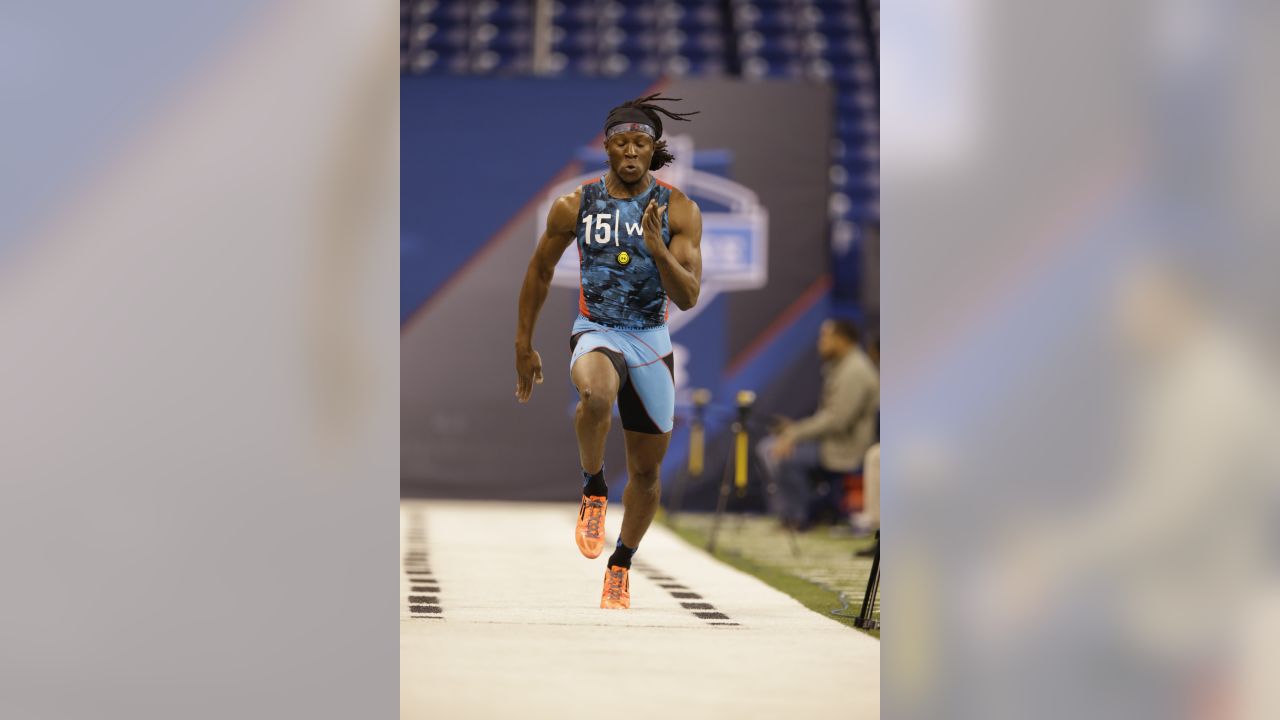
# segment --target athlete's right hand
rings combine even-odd
[[[542,363],[539,353],[531,348],[516,348],[516,366],[517,376],[516,397],[520,403],[526,403],[530,397],[534,383],[540,384],[543,382]]]

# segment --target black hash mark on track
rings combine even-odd
[[[655,582],[677,600],[704,600],[701,595],[690,590],[688,586],[648,565],[643,565],[636,563],[633,567]],[[695,617],[708,621],[716,621],[707,624],[716,626],[740,626],[740,623],[732,622],[730,617],[724,613],[719,611],[710,602],[680,602],[682,608],[691,611]]]
[[[409,518],[405,549],[402,558],[403,570],[410,583],[410,594],[407,598],[408,605],[411,617],[421,619],[443,619],[443,611],[439,599],[439,584],[431,571],[423,521],[420,515],[414,515]]]

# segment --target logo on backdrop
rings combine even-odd
[[[678,135],[667,138],[668,145],[677,160],[653,174],[659,179],[678,188],[700,205],[703,219],[701,244],[703,263],[702,285],[698,304],[689,311],[681,311],[673,303],[669,305],[669,328],[674,332],[691,320],[720,293],[761,288],[767,284],[767,211],[761,206],[755,193],[743,185],[715,174],[694,168],[695,155],[692,138]],[[535,243],[543,231],[546,217],[555,199],[602,175],[606,171],[602,167],[552,187],[540,206]],[[552,285],[571,288],[579,287],[578,253],[566,251],[556,267]],[[615,232],[605,223],[587,236],[606,243]],[[624,266],[631,259],[624,252],[616,259]],[[593,156],[595,163],[603,159],[604,152],[598,149]]]

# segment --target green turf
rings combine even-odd
[[[818,528],[796,536],[797,555],[793,550],[788,533],[779,527],[776,521],[767,517],[726,515],[722,522],[714,556],[724,562],[789,595],[813,611],[852,627],[860,608],[871,566],[870,558],[854,557],[854,552],[875,545],[872,538],[856,537],[842,528]],[[692,545],[705,550],[713,522],[712,514],[680,514],[674,523],[664,515],[661,522]],[[865,632],[879,639],[879,629]],[[878,600],[873,617],[880,620]]]

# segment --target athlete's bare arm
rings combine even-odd
[[[580,202],[580,189],[560,197],[553,204],[548,216],[546,226],[530,261],[519,296],[515,349],[517,378],[516,396],[520,403],[528,402],[534,384],[543,382],[541,357],[532,347],[534,327],[550,286],[556,265],[565,250],[575,239],[577,214]]]
[[[695,305],[699,297],[702,262],[700,247],[702,220],[699,207],[681,191],[673,189],[669,200],[670,206],[655,206],[653,199],[646,208],[643,220],[645,246],[655,259],[665,292],[681,310],[688,310]],[[671,236],[669,248],[661,243],[661,218],[664,211],[668,211],[668,224]]]

